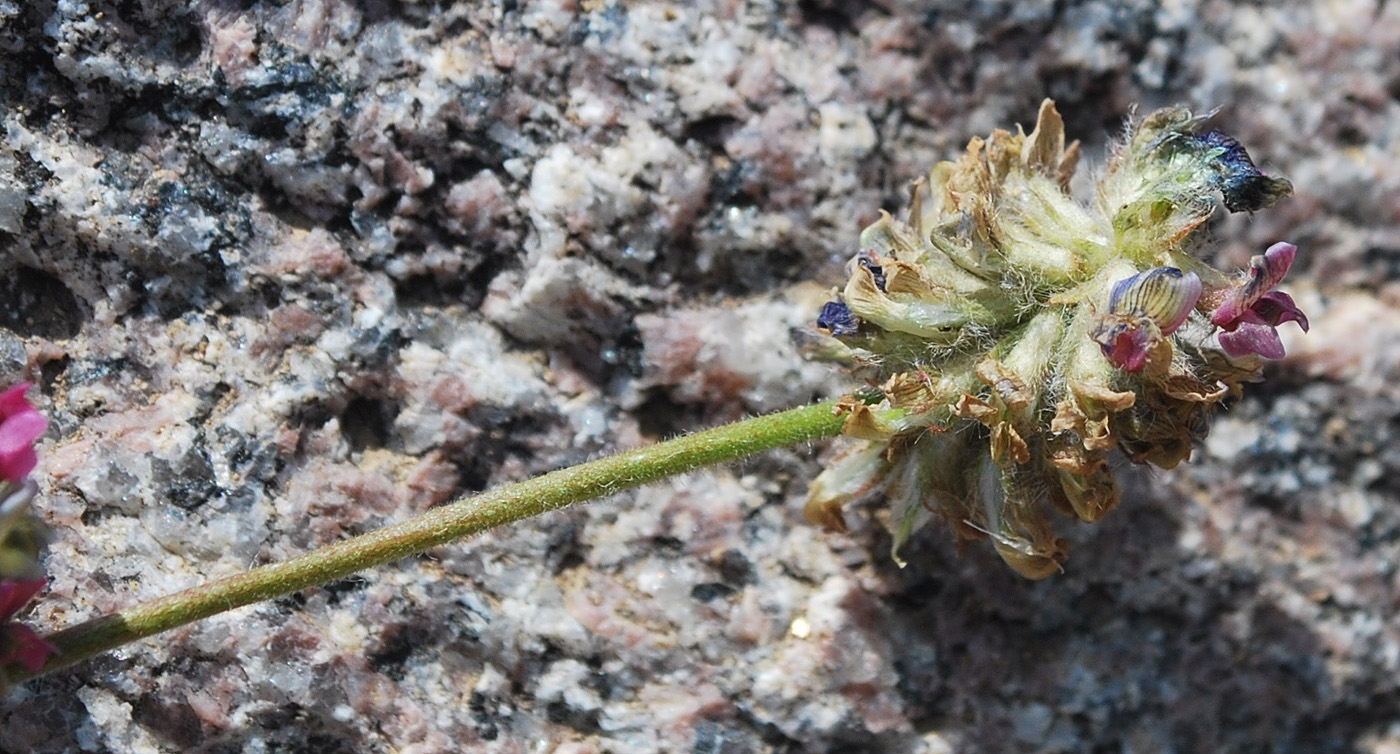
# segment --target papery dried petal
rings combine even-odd
[[[1018,410],[1028,407],[1036,397],[1021,377],[1011,370],[1001,361],[994,359],[985,359],[977,365],[976,372],[978,378],[992,388],[995,394],[1009,409]]]
[[[1061,571],[1060,562],[1066,553],[1063,542],[1055,536],[1044,511],[1018,471],[1008,471],[984,456],[972,471],[970,493],[981,506],[973,512],[973,518],[965,522],[972,528],[985,534],[992,542],[997,553],[1007,565],[1024,577],[1037,580]]]
[[[853,272],[844,291],[844,302],[855,316],[889,331],[914,335],[934,341],[955,342],[961,335],[958,329],[968,324],[971,318],[969,308],[966,304],[953,298],[932,300],[904,295],[892,296],[880,287],[872,270],[864,266],[858,266]]]
[[[1058,571],[1065,551],[1047,519],[1051,509],[1094,522],[1120,503],[1111,457],[1171,467],[1188,457],[1217,405],[1259,375],[1261,361],[1231,355],[1283,353],[1275,327],[1291,320],[1306,329],[1307,319],[1288,295],[1273,290],[1295,260],[1296,248],[1280,243],[1251,261],[1250,271],[1235,283],[1208,265],[1194,240],[1221,202],[1230,210],[1258,210],[1289,192],[1287,181],[1262,175],[1238,141],[1217,132],[1202,132],[1204,117],[1179,106],[1147,116],[1116,144],[1092,203],[1077,201],[1067,190],[1076,152],[1052,103],[1045,102],[1029,135],[1019,127],[972,140],[958,161],[938,164],[912,191],[907,224],[885,213],[862,233],[839,304],[824,309],[819,324],[843,338],[864,390],[842,401],[846,433],[884,448],[878,478],[863,481],[884,485],[897,563],[899,547],[933,516],[952,526],[959,543],[988,538],[1004,562],[1026,578],[1043,578]],[[825,521],[840,520],[835,501],[867,487],[840,488],[824,475],[814,490],[809,514]]]
[[[846,531],[846,525],[840,509],[846,504],[868,493],[880,484],[888,467],[885,457],[887,447],[884,443],[867,441],[846,450],[834,459],[812,483],[809,489],[809,497],[803,516],[810,522],[831,530]]]
[[[1001,464],[1005,464],[1009,462],[1017,464],[1027,464],[1031,458],[1030,447],[1013,425],[1008,422],[1000,422],[991,427],[990,449],[993,460]]]
[[[1079,155],[1077,141],[1066,147],[1066,138],[1062,119],[1052,100],[1046,99],[1041,103],[1035,128],[1023,141],[1020,157],[1022,162],[1029,168],[1043,173],[1055,179],[1062,189],[1066,191]]]
[[[837,402],[837,412],[847,414],[843,426],[843,435],[870,440],[887,440],[898,432],[899,428],[888,421],[890,411],[878,412],[862,400],[848,399]]]
[[[1052,447],[1048,461],[1055,468],[1059,483],[1058,490],[1075,515],[1086,523],[1098,521],[1118,504],[1122,494],[1103,452],[1090,452],[1081,445],[1061,442]]]
[[[952,407],[952,413],[960,418],[971,419],[989,425],[997,421],[1000,415],[1000,410],[993,404],[974,395],[963,394]]]
[[[1063,571],[1062,561],[1065,555],[1064,545],[1056,538],[1050,546],[1043,545],[1027,538],[992,532],[989,536],[992,540],[994,548],[1005,563],[1020,575],[1031,580],[1040,580]]]
[[[1151,400],[1118,417],[1115,424],[1119,439],[1119,446],[1133,463],[1148,463],[1163,469],[1172,469],[1188,458],[1198,435],[1199,421],[1206,416],[1201,403],[1173,399],[1161,394],[1154,394]]]
[[[873,252],[869,250],[863,250],[856,258],[858,264],[870,272],[875,284],[882,292],[887,290],[887,280],[883,270]]]

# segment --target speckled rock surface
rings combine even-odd
[[[1223,2],[771,2],[625,3],[616,0],[451,2],[0,1],[0,380],[33,379],[52,428],[41,445],[41,507],[59,535],[47,558],[53,583],[26,620],[53,628],[393,522],[456,496],[652,439],[841,392],[842,377],[803,361],[788,332],[809,322],[876,211],[901,207],[908,182],[990,128],[1028,121],[1048,95],[1093,157],[1136,105],[1212,107],[1266,169],[1289,175],[1299,194],[1271,211],[1218,224],[1219,254],[1238,264],[1279,238],[1299,244],[1301,269],[1290,284],[1315,324],[1185,466],[1171,473],[1128,472],[1130,495],[1102,526],[1073,528],[1067,573],[1038,584],[1019,580],[983,548],[956,555],[942,532],[922,533],[896,569],[879,521],[857,510],[849,536],[826,535],[801,523],[803,492],[829,448],[797,448],[581,507],[162,636],[14,689],[0,704],[0,751],[11,752],[1126,752],[1400,752],[1400,130],[1400,6],[1367,0],[1247,5]]]

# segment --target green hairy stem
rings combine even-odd
[[[843,422],[832,401],[738,422],[545,474],[536,478],[490,490],[426,512],[410,520],[316,550],[290,560],[261,567],[72,626],[44,637],[59,650],[38,673],[31,674],[17,667],[5,668],[0,676],[12,682],[73,665],[95,654],[233,609],[328,582],[494,528],[557,509],[711,465],[738,460],[764,451],[828,437],[839,433]]]

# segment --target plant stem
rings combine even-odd
[[[426,512],[410,520],[331,545],[300,556],[154,600],[50,634],[44,638],[60,650],[41,671],[32,675],[17,667],[5,668],[1,677],[13,682],[68,666],[101,652],[247,604],[283,596],[512,522],[706,466],[740,459],[763,451],[837,435],[844,420],[834,410],[834,403],[828,402],[737,422],[545,474],[536,478],[490,490]]]

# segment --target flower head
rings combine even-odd
[[[1221,202],[1230,211],[1261,210],[1292,191],[1286,180],[1261,174],[1240,144],[1181,107],[1160,110],[1135,123],[1109,157],[1091,202],[1076,201],[1067,190],[1079,157],[1077,144],[1066,144],[1062,120],[1047,100],[1031,133],[1002,131],[972,140],[960,160],[939,164],[914,189],[907,220],[884,215],[862,233],[845,288],[823,310],[818,322],[839,347],[827,354],[852,367],[870,388],[841,402],[846,434],[860,439],[814,481],[807,514],[816,522],[840,528],[842,504],[878,490],[889,500],[895,552],[928,520],[943,519],[961,540],[988,539],[1007,565],[1030,579],[1057,573],[1067,550],[1052,528],[1050,510],[1094,522],[1117,506],[1122,494],[1111,468],[1116,457],[1170,468],[1187,457],[1219,402],[1259,374],[1261,356],[1281,355],[1274,326],[1289,320],[1307,324],[1290,297],[1272,290],[1291,264],[1295,249],[1284,243],[1255,258],[1245,281],[1236,284],[1197,255],[1199,230]]]

